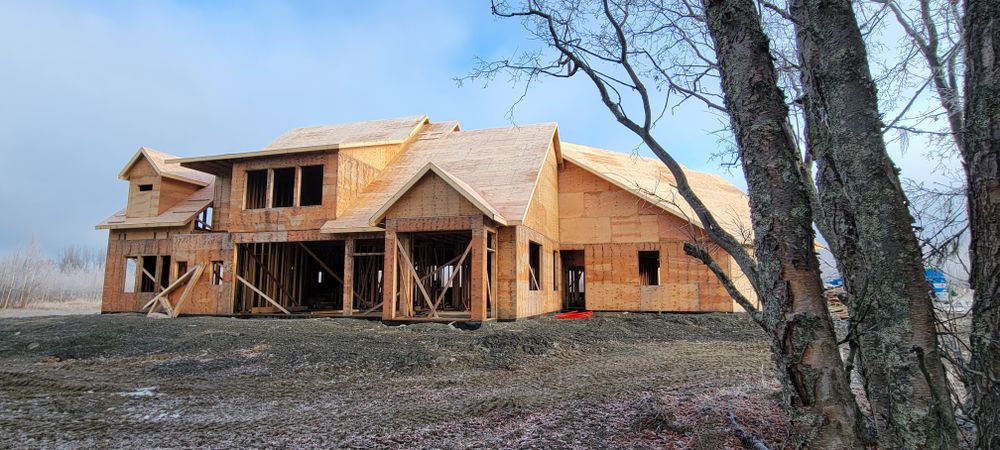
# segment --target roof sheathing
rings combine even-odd
[[[563,155],[566,160],[664,210],[703,228],[693,209],[681,196],[676,187],[675,179],[669,169],[659,160],[563,142]],[[739,239],[751,231],[749,200],[746,194],[718,175],[683,168],[692,188],[722,227]]]
[[[414,116],[400,118],[292,129],[283,134],[262,150],[177,159],[167,161],[187,166],[202,163],[322,151],[385,145],[403,144],[420,132],[429,121],[428,116]]]
[[[214,181],[215,176],[169,162],[177,157],[173,155],[162,152],[146,147],[141,147],[133,156],[119,173],[119,179],[127,180],[132,167],[138,162],[140,157],[144,157],[150,164],[158,175],[165,178],[169,178],[203,187]]]
[[[205,207],[212,206],[215,186],[214,182],[193,193],[189,198],[180,202],[157,216],[127,218],[124,209],[119,211],[96,226],[95,229],[123,229],[184,226],[196,217]]]
[[[489,204],[510,224],[520,223],[524,218],[538,175],[554,136],[556,124],[539,124],[510,128],[501,128],[467,131],[453,131],[435,139],[423,139],[419,136],[377,177],[353,203],[352,207],[341,217],[327,222],[321,230],[327,233],[373,230],[371,221],[381,207],[401,190],[427,163],[432,163],[466,185]]]

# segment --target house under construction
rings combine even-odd
[[[524,318],[566,309],[629,311],[740,311],[704,264],[683,254],[683,242],[706,238],[689,206],[677,194],[670,172],[656,160],[562,142],[555,123],[466,131],[456,122],[431,122],[426,116],[393,119],[293,129],[259,151],[181,158],[143,147],[128,162],[118,176],[129,183],[128,206],[96,227],[110,230],[102,311],[216,315],[309,315],[379,317],[385,320],[435,320],[480,321]],[[687,171],[691,185],[730,233],[746,236],[750,216],[746,194],[716,175]],[[715,248],[714,257],[744,291],[750,291],[746,280],[728,255]]]

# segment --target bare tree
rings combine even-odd
[[[555,53],[531,52],[512,60],[485,63],[471,78],[491,77],[501,71],[527,77],[528,83],[539,76],[570,77],[581,74],[593,83],[603,103],[618,122],[638,136],[662,160],[675,177],[678,190],[714,243],[730,254],[749,279],[763,307],[759,312],[737,289],[704,247],[689,241],[684,252],[703,261],[769,335],[778,374],[799,443],[824,448],[857,448],[864,442],[860,414],[846,380],[822,289],[815,253],[809,187],[787,119],[787,111],[757,12],[751,0],[705,0],[704,8],[681,1],[672,5],[658,1],[604,1],[598,6],[588,2],[530,0],[521,9],[494,3],[493,10],[497,16],[523,19],[526,28]],[[754,231],[753,256],[723,228],[687,183],[685,172],[653,135],[655,122],[670,103],[670,95],[703,100],[711,108],[729,114],[749,191]],[[720,73],[724,101],[710,88],[716,73]],[[718,49],[719,61],[714,60],[713,47]],[[662,105],[655,95],[665,93]]]
[[[965,150],[963,160],[967,175],[970,227],[971,234],[970,257],[972,266],[970,283],[974,290],[972,328],[970,337],[971,355],[967,388],[973,401],[972,415],[977,425],[978,446],[983,449],[1000,448],[1000,60],[1000,3],[995,0],[965,0],[965,32],[966,54],[964,129],[962,135]]]
[[[879,444],[885,448],[957,448],[957,430],[941,353],[938,349],[932,293],[924,274],[921,250],[912,228],[912,220],[896,169],[886,151],[874,83],[868,70],[866,48],[849,0],[794,0],[792,4],[804,87],[808,150],[817,164],[821,223],[844,278],[849,298],[848,303],[860,342],[860,360],[876,425]]]

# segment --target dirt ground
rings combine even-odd
[[[742,314],[601,314],[590,319],[567,321],[547,317],[508,323],[489,323],[477,330],[459,330],[444,324],[388,326],[378,322],[348,319],[266,320],[196,317],[171,320],[132,315],[55,316],[0,319],[0,447],[268,448],[741,448],[728,426],[727,412],[734,412],[742,424],[779,449],[787,440],[765,336]]]

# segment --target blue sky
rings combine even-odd
[[[485,88],[480,82],[459,87],[452,79],[468,74],[477,55],[487,59],[503,57],[533,46],[517,22],[493,19],[486,2],[429,0],[417,2],[255,2],[29,1],[0,3],[0,181],[0,253],[26,243],[34,236],[50,254],[69,244],[103,247],[107,231],[94,231],[93,226],[125,205],[127,183],[116,178],[119,170],[140,145],[183,156],[260,149],[288,128],[427,113],[434,120],[458,120],[468,129],[557,121],[563,140],[628,152],[636,151],[640,141],[613,121],[586,80],[548,80],[534,86],[508,118],[508,111],[522,93],[502,76]],[[718,137],[709,132],[720,128],[719,119],[693,102],[661,121],[657,135],[681,162],[694,169],[718,172],[744,187],[739,171],[727,172],[709,157],[719,149]]]

